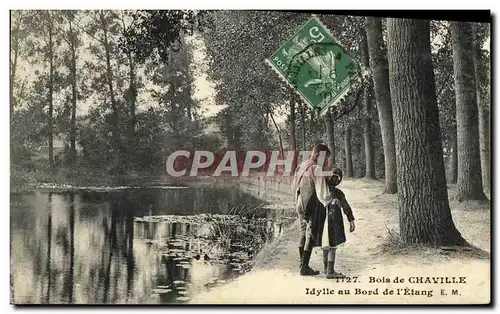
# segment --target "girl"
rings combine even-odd
[[[332,203],[328,205],[326,210],[323,215],[319,215],[318,219],[323,219],[323,228],[320,241],[323,251],[324,270],[327,279],[346,277],[339,272],[336,272],[334,268],[335,264],[336,250],[339,246],[345,242],[346,238],[344,230],[343,218],[340,210],[341,208],[347,217],[350,224],[350,232],[354,232],[355,228],[354,217],[351,209],[342,191],[335,187],[342,181],[342,171],[336,167],[333,171],[333,175],[327,181],[329,189],[334,199]]]

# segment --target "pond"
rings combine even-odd
[[[158,187],[93,191],[38,191],[33,193],[11,194],[11,302],[17,304],[63,303],[94,304],[137,304],[186,303],[195,294],[233,280],[251,268],[252,260],[265,242],[280,234],[285,227],[293,221],[293,216],[283,209],[272,209],[264,202],[240,191],[237,187],[223,188],[191,188]]]

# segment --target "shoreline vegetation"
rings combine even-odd
[[[30,192],[40,187],[47,189],[61,189],[89,187],[111,187],[128,186],[141,187],[164,186],[208,186],[232,183],[230,182],[247,183],[257,177],[257,182],[266,181],[279,181],[279,184],[283,183],[287,184],[288,177],[277,174],[272,176],[268,176],[264,173],[258,172],[252,173],[247,177],[237,177],[229,175],[214,176],[207,174],[192,176],[187,175],[179,177],[175,177],[169,176],[163,168],[159,169],[143,170],[138,171],[134,170],[129,171],[125,170],[118,174],[112,174],[104,169],[100,169],[84,167],[62,168],[52,168],[38,166],[34,168],[28,168],[13,164],[10,166],[10,193],[17,193]]]
[[[10,192],[15,193],[30,192],[41,186],[47,187],[54,186],[55,188],[63,186],[81,187],[90,186],[117,186],[130,185],[134,186],[151,185],[171,185],[180,184],[179,180],[175,180],[163,177],[152,171],[127,171],[122,174],[107,174],[103,175],[103,171],[98,169],[78,168],[69,169],[63,168],[52,169],[39,167],[35,169],[28,169],[12,165],[10,171]]]

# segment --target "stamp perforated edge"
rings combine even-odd
[[[314,110],[317,110],[301,92],[276,68],[267,57],[264,61],[279,77],[283,82],[291,88],[296,95],[297,95],[307,104]],[[334,36],[330,30],[321,20],[316,14],[312,14],[310,18],[304,23],[300,25],[297,30],[292,37],[299,33],[302,28],[314,19],[321,25],[332,38],[338,44],[347,51],[342,43]],[[355,88],[351,85],[341,93],[340,96],[326,106],[320,111],[319,115],[322,116],[333,106],[339,103]],[[350,55],[351,59],[357,63],[360,68],[361,72],[357,77],[353,85],[362,84],[363,78],[370,75],[370,71],[352,55]],[[279,51],[286,43],[285,41],[276,51]]]
[[[330,30],[321,20],[316,14],[312,14],[312,18],[308,20],[308,22],[312,19],[316,19],[319,24],[325,29],[332,38],[335,41],[342,47],[343,47],[345,51],[348,51],[344,48],[347,47],[339,40],[333,34]],[[369,75],[370,75],[370,69],[367,69],[355,56],[351,55],[350,54],[351,59],[356,62],[359,66],[361,70],[362,76]]]
[[[309,101],[300,91],[296,86],[295,86],[278,70],[275,67],[268,58],[267,59],[266,57],[265,62],[279,77],[286,85],[292,89],[294,93],[302,99],[308,106],[314,110],[317,110]]]

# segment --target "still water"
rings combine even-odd
[[[252,259],[265,242],[280,234],[285,225],[291,222],[290,215],[281,210],[266,209],[263,202],[234,188],[149,188],[109,191],[37,192],[11,195],[11,302],[17,304],[64,303],[93,304],[124,304],[187,303],[192,295],[213,287],[224,284],[249,270]]]

